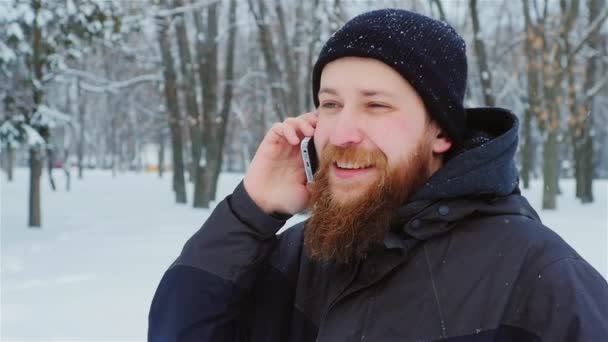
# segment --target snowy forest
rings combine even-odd
[[[538,212],[544,224],[558,234],[607,279],[608,265],[608,0],[88,0],[0,0],[0,272],[0,341],[146,341],[150,304],[161,278],[191,236],[198,231],[218,203],[238,185],[264,134],[274,122],[313,110],[311,69],[323,44],[343,23],[360,13],[377,8],[395,7],[413,10],[450,23],[466,40],[469,65],[465,107],[497,106],[510,109],[520,118],[520,136],[517,156],[522,194]],[[307,215],[294,215],[283,229],[305,219]]]
[[[312,0],[146,0],[135,1],[113,0],[6,0],[0,2],[0,150],[4,181],[12,182],[14,168],[29,168],[28,226],[41,227],[41,181],[48,181],[54,191],[69,191],[93,169],[108,170],[116,179],[127,173],[157,173],[159,177],[170,177],[174,201],[205,209],[215,200],[219,175],[223,172],[244,172],[266,130],[274,122],[312,110],[311,68],[325,40],[347,20],[366,10],[393,6],[417,11],[450,23],[466,39],[469,62],[469,76],[465,107],[496,106],[509,108],[520,117],[520,141],[518,157],[521,187],[527,189],[532,179],[542,180],[542,209],[556,209],[561,178],[575,179],[577,200],[583,203],[594,202],[593,181],[608,178],[608,12],[607,0],[404,0],[400,1]]]

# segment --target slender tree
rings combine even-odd
[[[480,79],[484,101],[486,106],[494,106],[495,104],[492,87],[492,73],[489,67],[486,53],[485,44],[481,36],[481,30],[478,17],[477,0],[469,0],[469,9],[471,14],[473,30],[474,44],[476,59],[479,71]]]
[[[187,199],[184,173],[183,150],[183,146],[181,130],[181,116],[178,102],[176,84],[176,75],[174,67],[174,60],[171,51],[171,41],[168,33],[169,27],[169,18],[165,17],[158,17],[157,20],[159,45],[161,54],[163,67],[164,89],[172,145],[173,183],[173,187],[176,203],[186,203]]]

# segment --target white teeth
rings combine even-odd
[[[346,163],[337,161],[336,163],[339,168],[348,169],[359,169],[369,167],[369,165],[363,165],[351,163]]]

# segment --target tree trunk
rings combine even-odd
[[[118,163],[119,158],[118,153],[117,145],[118,147],[117,134],[118,129],[116,113],[112,113],[112,118],[110,123],[112,129],[110,135],[111,144],[110,142],[111,156],[111,161],[112,177],[115,178],[117,173]]]
[[[211,140],[211,135],[214,129],[214,118],[216,114],[217,74],[217,42],[215,41],[217,37],[217,2],[208,8],[206,26],[200,11],[194,12],[194,21],[197,32],[196,49],[198,55],[199,65],[198,69],[202,92],[202,100],[203,104],[201,137],[202,141],[200,152],[199,163],[201,170],[202,168],[201,180],[198,184],[200,188],[196,189],[195,191],[202,194],[201,202],[204,207],[208,207],[210,200],[211,184],[210,173],[207,171],[209,166],[209,144]]]
[[[522,156],[521,171],[521,176],[524,188],[528,190],[530,181],[530,176],[533,166],[532,119],[540,117],[541,107],[539,82],[540,76],[540,72],[539,49],[542,38],[537,30],[532,24],[529,11],[529,5],[528,0],[523,0],[523,9],[525,21],[526,41],[524,45],[525,53],[527,60],[526,68],[527,74],[527,107],[524,113],[524,119],[522,125],[522,136],[523,138],[521,156]]]
[[[159,178],[162,178],[163,176],[164,167],[165,163],[164,161],[165,157],[165,138],[161,127],[159,135],[159,143],[158,164],[158,174]]]
[[[565,46],[563,41],[567,38],[567,34],[572,28],[576,17],[577,1],[574,0],[568,9],[565,0],[561,0],[560,5],[562,12],[562,20],[564,23],[560,28],[560,36],[555,38],[549,47],[546,43],[546,35],[542,39],[542,47],[543,55],[542,59],[543,85],[544,93],[546,100],[546,112],[539,117],[539,127],[546,132],[546,140],[544,144],[543,159],[544,188],[543,191],[543,209],[556,209],[556,197],[559,191],[560,164],[559,162],[560,152],[558,136],[561,134],[561,125],[560,108],[558,104],[561,92],[561,86],[562,80],[567,71],[561,63],[564,53]],[[544,30],[544,25],[540,28]]]
[[[580,113],[585,117],[583,125],[580,146],[581,144],[580,163],[579,168],[580,176],[577,180],[577,191],[580,187],[579,197],[583,203],[590,203],[594,201],[593,191],[594,167],[594,134],[592,134],[595,108],[594,107],[594,97],[589,93],[595,84],[596,80],[599,81],[597,76],[598,74],[597,70],[600,62],[598,55],[593,55],[586,64],[584,85],[583,89],[584,99],[583,108]],[[599,14],[601,9],[605,7],[605,0],[591,0],[588,2],[589,14],[589,23],[594,22]],[[601,45],[601,36],[598,30],[594,30],[589,37],[588,44],[591,51],[600,51]]]
[[[118,112],[116,109],[117,106],[112,102],[110,94],[106,92],[105,97],[105,101],[107,112],[111,116],[110,121],[110,125],[111,129],[110,134],[110,140],[109,145],[111,161],[110,162],[110,166],[113,178],[116,177],[118,154],[117,148],[118,144],[117,139],[117,132],[118,128],[117,121]],[[104,61],[104,68],[107,80],[112,80],[113,78],[112,71],[110,65],[112,60],[112,56],[105,47],[103,51]]]
[[[549,131],[546,138],[543,149],[543,188],[542,209],[556,209],[556,199],[558,192],[559,166],[559,152],[558,135],[557,131]]]
[[[46,151],[47,165],[47,171],[52,191],[56,191],[56,187],[52,172],[53,168],[54,160],[54,153],[52,148],[51,147],[47,147]]]
[[[560,174],[559,155],[560,151],[558,137],[560,133],[560,117],[559,108],[554,99],[547,101],[545,114],[541,115],[542,124],[541,127],[545,132],[546,136],[543,148],[543,181],[544,185],[543,190],[542,209],[556,209],[556,197],[559,193],[559,178]],[[557,98],[559,91],[554,73],[550,71],[544,75],[544,94],[549,99],[553,99]],[[546,52],[544,58],[544,66],[551,65],[551,61],[546,60],[547,54]],[[543,69],[548,70],[548,68]]]
[[[30,189],[29,200],[30,204],[29,209],[29,227],[41,227],[41,204],[40,179],[42,172],[43,163],[40,148],[32,147],[30,150]]]
[[[78,123],[79,135],[77,147],[78,178],[79,179],[83,179],[84,159],[84,152],[86,140],[85,129],[85,122],[86,102],[86,98],[83,94],[83,92],[79,82],[77,83],[78,95]]]
[[[569,133],[572,145],[571,148],[574,173],[574,177],[576,181],[576,190],[575,194],[577,198],[581,198],[582,188],[582,175],[581,171],[583,152],[582,148],[584,143],[583,138],[584,122],[586,118],[584,105],[580,107],[577,100],[576,91],[576,82],[573,68],[569,68],[567,74],[567,79],[568,83],[567,90],[567,102],[570,116],[568,121],[569,127]],[[566,54],[570,54],[570,45],[568,40],[564,40],[565,50]]]
[[[64,127],[64,132],[61,153],[63,153],[62,161],[62,168],[65,174],[66,180],[66,190],[68,193],[71,189],[71,178],[69,156],[70,158],[70,146],[74,135],[72,133],[74,125],[70,122],[67,126]],[[73,83],[68,83],[65,92],[66,96],[65,97],[65,113],[73,113],[74,111],[72,107],[72,99],[71,84]]]
[[[480,26],[478,18],[477,0],[469,0],[469,7],[472,19],[474,36],[474,46],[477,59],[480,76],[480,84],[481,82],[484,101],[486,106],[495,106],[495,101],[493,96],[492,79],[492,75],[488,66],[484,42],[481,37]]]
[[[305,110],[313,110],[314,105],[312,102],[313,97],[312,90],[312,74],[313,64],[316,57],[316,45],[320,42],[321,38],[321,23],[320,18],[316,14],[319,4],[319,0],[314,0],[312,3],[311,13],[313,14],[311,22],[312,30],[307,51],[308,51],[306,65],[306,74],[307,76],[305,98]]]
[[[217,146],[211,151],[214,156],[210,159],[214,161],[210,166],[209,170],[213,171],[213,177],[211,185],[211,200],[214,200],[217,193],[217,185],[219,180],[219,176],[222,170],[225,143],[226,139],[226,131],[231,109],[231,104],[233,96],[234,66],[234,56],[236,36],[236,21],[237,5],[236,0],[230,0],[229,15],[229,27],[231,27],[228,38],[225,74],[225,81],[223,93],[223,99],[219,125],[216,127],[217,131]]]
[[[543,128],[546,134],[546,138],[543,149],[543,180],[544,184],[542,201],[543,205],[543,209],[556,209],[556,197],[559,193],[559,185],[560,167],[559,158],[560,150],[558,137],[560,133],[560,114],[558,104],[553,100],[549,100],[546,106],[546,117],[543,121]],[[555,99],[558,95],[559,89],[555,84],[557,83],[553,74],[548,74],[544,81],[545,91],[544,89],[545,96],[549,99]]]
[[[172,147],[173,163],[173,188],[175,192],[175,197],[176,203],[186,203],[187,201],[182,150],[181,116],[179,110],[176,85],[176,74],[175,74],[173,57],[171,53],[171,46],[168,34],[169,27],[167,18],[157,18],[159,26],[159,30],[158,35],[163,67],[164,90],[168,113],[168,118],[170,129]]]
[[[294,116],[298,115],[299,105],[299,89],[297,81],[296,58],[296,51],[294,51],[295,45],[291,45],[288,36],[287,29],[287,25],[285,21],[285,16],[283,7],[280,0],[274,0],[275,4],[275,9],[279,24],[279,31],[281,50],[283,56],[284,66],[284,72],[281,74],[286,75],[287,79],[281,81],[287,85],[286,96],[287,103],[286,114],[288,116]]]
[[[305,89],[309,87],[306,83],[304,87],[301,86],[302,82],[302,76],[306,77],[302,69],[302,65],[305,59],[304,45],[305,27],[308,19],[305,10],[305,2],[301,1],[297,3],[295,11],[295,18],[293,26],[294,28],[294,33],[292,37],[291,45],[293,48],[293,54],[294,58],[293,69],[295,73],[295,85],[292,91],[297,100],[296,103],[296,111],[294,115],[301,113],[308,110],[302,106],[305,101],[304,97],[306,93]]]
[[[582,203],[591,203],[594,201],[593,190],[594,168],[593,162],[594,158],[594,152],[593,154],[594,146],[593,137],[587,133],[586,133],[584,142],[583,140],[581,157],[580,174],[580,199]],[[579,180],[577,178],[577,183]]]
[[[184,21],[184,15],[181,14],[175,18],[175,27],[180,58],[180,67],[185,85],[184,90],[186,109],[189,119],[187,120],[190,137],[191,157],[191,170],[194,183],[193,207],[198,208],[207,208],[209,203],[205,201],[205,196],[203,184],[203,178],[204,170],[200,162],[202,146],[202,129],[201,118],[196,100],[196,80],[189,46],[187,30]],[[179,7],[183,6],[183,0],[174,0],[174,6]]]
[[[64,155],[62,168],[65,174],[66,178],[66,190],[68,193],[71,189],[71,175],[69,161],[69,148],[65,147],[64,151]]]
[[[32,32],[32,80],[33,78],[32,89],[34,106],[32,114],[37,111],[42,102],[43,94],[40,83],[43,78],[42,41],[42,32],[37,20],[41,6],[41,0],[32,0],[32,8],[34,11],[34,16]],[[42,147],[30,146],[30,185],[29,208],[29,227],[41,227],[41,202],[40,181],[43,164],[41,155]],[[48,130],[42,131],[42,127],[38,127],[39,132],[43,138],[48,137]]]
[[[205,98],[205,113],[207,125],[204,132],[205,136],[205,159],[204,164],[206,167],[204,171],[205,197],[206,204],[215,199],[214,186],[214,171],[218,163],[218,159],[222,159],[221,152],[217,153],[219,144],[218,129],[221,119],[219,116],[217,104],[218,92],[218,43],[217,39],[218,35],[218,14],[219,2],[209,6],[207,10],[207,31],[208,35],[206,43],[206,69],[207,78],[206,80],[207,98]]]
[[[5,167],[7,175],[8,181],[11,182],[13,181],[14,158],[14,151],[13,147],[9,144],[8,144],[5,155],[6,161],[6,167]]]
[[[268,84],[270,84],[270,88],[275,114],[279,121],[283,121],[287,116],[288,109],[287,100],[287,96],[284,85],[281,81],[281,74],[277,62],[275,58],[276,50],[273,45],[272,38],[272,33],[269,26],[266,22],[267,9],[264,1],[258,1],[258,9],[256,9],[253,0],[248,0],[250,11],[254,15],[259,32],[259,40],[268,76]]]
[[[577,97],[575,73],[574,68],[569,67],[565,70],[567,78],[566,97],[566,101],[569,112],[569,117],[568,121],[569,129],[568,131],[572,142],[571,150],[574,169],[574,176],[576,180],[576,197],[580,199],[581,187],[581,170],[582,144],[583,123],[587,116],[579,111],[585,110],[579,106],[579,102]],[[567,56],[571,54],[571,46],[568,37],[569,32],[563,29],[560,33],[560,38],[562,42],[564,50],[564,54]],[[564,0],[560,2],[562,11],[565,15],[566,9],[566,4]],[[575,2],[573,9],[576,15],[578,11],[578,4]]]

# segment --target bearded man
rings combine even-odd
[[[379,10],[362,14],[348,22],[326,42],[313,69],[313,93],[316,110],[274,125],[265,136],[240,186],[217,206],[201,229],[186,244],[181,254],[165,274],[157,290],[150,310],[148,338],[154,341],[458,341],[600,341],[608,339],[608,286],[600,274],[542,222],[519,191],[514,156],[517,144],[517,117],[500,108],[463,108],[467,66],[464,41],[448,24],[405,10]],[[298,145],[305,136],[313,136],[320,161],[313,185],[307,183]],[[308,207],[311,218],[277,235],[288,217]]]

